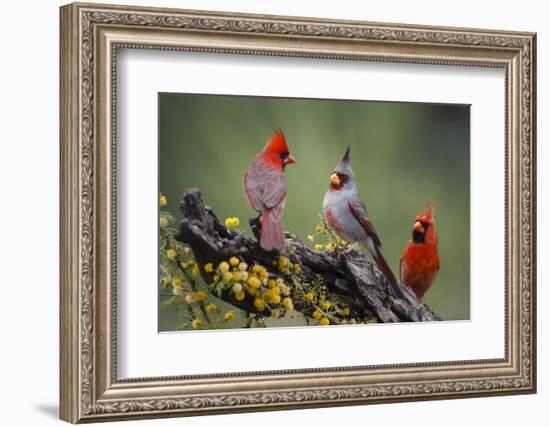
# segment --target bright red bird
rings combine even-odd
[[[413,226],[412,235],[405,249],[400,262],[400,274],[401,282],[413,290],[417,297],[421,299],[434,282],[440,267],[440,262],[438,252],[438,241],[434,217],[434,207],[430,202],[426,207],[416,218]]]
[[[282,221],[282,217],[285,206],[286,196],[286,182],[284,174],[285,165],[296,163],[294,158],[289,152],[283,132],[279,128],[271,137],[263,149],[254,159],[243,177],[243,184],[245,193],[250,206],[260,214],[261,221],[260,246],[267,251],[276,250],[281,252],[284,248],[284,239]]]

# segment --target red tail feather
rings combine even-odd
[[[280,252],[284,249],[284,239],[281,218],[282,209],[276,208],[263,211],[261,216],[262,228],[261,227],[260,246],[267,251],[276,250]]]
[[[373,254],[375,260],[378,267],[385,277],[387,281],[390,285],[394,285],[398,283],[396,278],[386,261],[382,254],[381,250],[377,246],[376,250],[376,254]]]

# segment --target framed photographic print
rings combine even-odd
[[[449,28],[72,3],[61,8],[61,379],[61,418],[72,423],[83,422],[526,393],[536,392],[536,334],[535,33]]]

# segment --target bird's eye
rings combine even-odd
[[[347,183],[349,179],[349,177],[348,176],[343,174],[339,174],[339,177],[342,183]]]
[[[279,155],[281,159],[281,160],[285,160],[289,155],[289,153],[287,152],[280,152]]]

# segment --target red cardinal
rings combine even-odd
[[[400,272],[401,282],[411,288],[419,299],[423,298],[426,291],[430,288],[434,281],[439,270],[440,264],[437,246],[438,244],[434,216],[433,218],[435,208],[430,202],[423,211],[416,217],[412,232],[412,236],[407,245],[400,261]]]
[[[370,252],[376,263],[390,285],[397,286],[397,281],[391,269],[387,263],[381,251],[381,243],[372,223],[368,217],[366,208],[360,197],[354,178],[350,158],[350,148],[348,147],[341,161],[336,167],[330,177],[330,187],[325,195],[323,203],[323,213],[328,223],[337,235],[349,242],[359,242],[364,244]]]
[[[254,159],[243,177],[244,190],[250,206],[261,215],[261,225],[260,246],[267,251],[276,250],[281,252],[284,248],[284,240],[282,222],[281,222],[286,200],[286,183],[283,171],[287,164],[295,163],[295,159],[290,154],[282,131],[277,129],[263,149]]]

